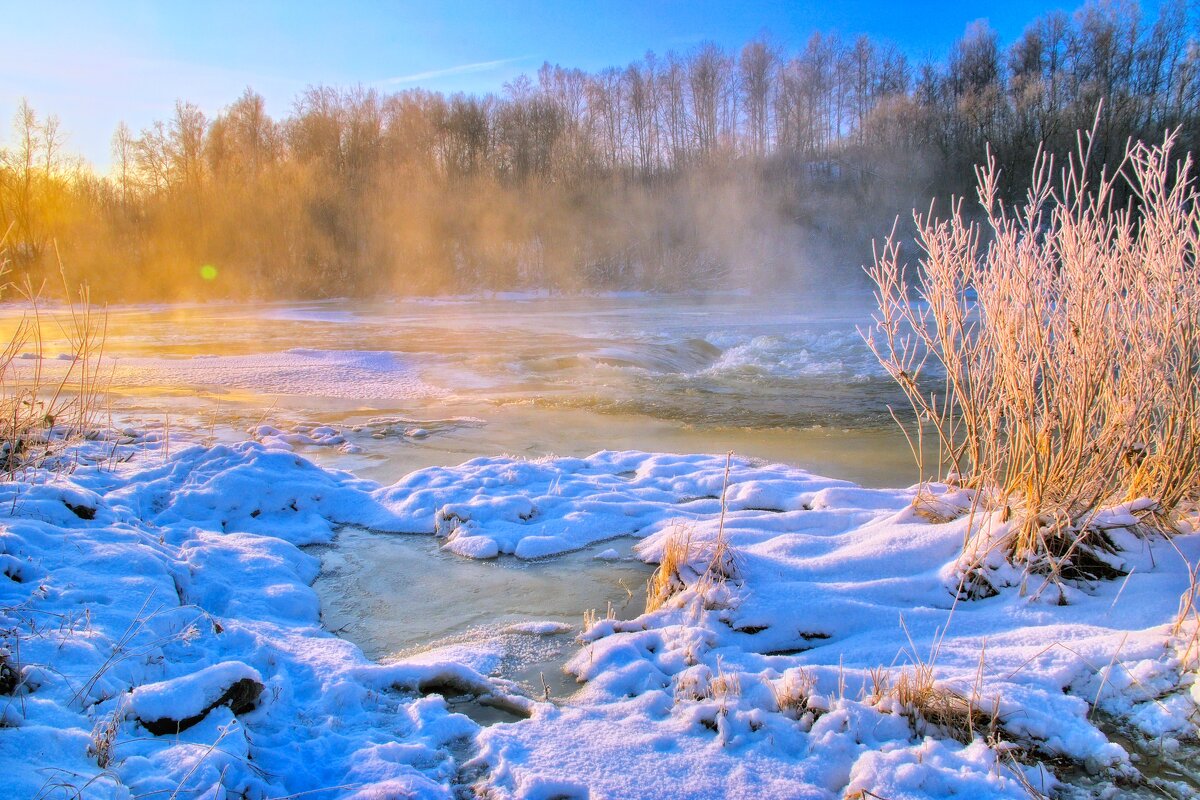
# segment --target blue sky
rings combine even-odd
[[[707,39],[732,48],[765,31],[788,48],[802,44],[813,31],[835,31],[848,36],[864,33],[897,44],[914,58],[940,58],[971,21],[987,18],[1006,43],[1015,38],[1030,20],[1051,9],[1076,7],[1028,0],[906,3],[863,0],[813,2],[615,1],[403,2],[99,2],[0,0],[5,44],[0,49],[0,120],[10,120],[20,97],[27,97],[38,112],[58,114],[68,135],[68,147],[103,169],[109,161],[109,141],[116,124],[123,119],[136,131],[170,115],[176,97],[191,100],[212,115],[250,86],[265,96],[273,116],[287,113],[295,96],[309,84],[364,85],[392,91],[416,86],[445,91],[489,91],[547,61],[590,70],[629,63],[649,50],[685,52]],[[12,140],[6,123],[0,141]]]

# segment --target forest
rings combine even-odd
[[[765,33],[733,52],[710,43],[591,73],[549,63],[491,93],[446,95],[419,89],[390,93],[369,87],[310,86],[281,119],[268,116],[264,99],[250,88],[213,117],[181,98],[170,117],[137,132],[122,123],[112,136],[112,165],[102,173],[71,154],[58,118],[21,103],[0,155],[0,233],[4,230],[13,279],[37,285],[65,270],[69,281],[85,280],[99,299],[282,298],[419,294],[527,289],[565,291],[795,288],[832,276],[834,285],[866,285],[861,266],[871,260],[871,245],[899,219],[901,236],[912,227],[911,209],[946,208],[954,195],[973,200],[974,167],[990,151],[999,169],[999,194],[1012,200],[1026,192],[1039,144],[1054,154],[1074,150],[1078,130],[1096,128],[1093,165],[1117,169],[1129,138],[1161,141],[1165,131],[1179,128],[1177,151],[1195,152],[1200,127],[1200,45],[1195,4],[1168,0],[1152,16],[1125,2],[1090,3],[1072,13],[1052,12],[1032,21],[1015,42],[1002,42],[986,22],[977,22],[938,60],[915,62],[896,44],[820,32],[790,51]]]

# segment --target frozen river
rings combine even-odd
[[[901,486],[916,481],[907,447],[886,408],[903,402],[865,347],[856,328],[869,323],[869,298],[630,297],[591,298],[503,297],[484,299],[121,307],[109,310],[103,369],[111,388],[109,412],[115,425],[162,429],[197,440],[235,441],[271,426],[308,458],[388,484],[421,467],[453,465],[477,456],[585,456],[599,450],[738,454],[788,464],[873,486]],[[495,642],[504,675],[559,698],[573,690],[558,667],[573,649],[574,632],[584,612],[597,608],[627,618],[641,613],[649,567],[631,556],[628,539],[539,563],[511,559],[482,563],[442,552],[430,537],[382,536],[347,528],[332,547],[319,548],[323,569],[316,583],[327,628],[356,642],[371,658],[382,659],[466,640]],[[563,624],[561,634],[531,638],[512,632],[514,623],[549,620]],[[43,370],[61,369],[67,342],[49,340]],[[595,559],[612,544],[618,557]]]

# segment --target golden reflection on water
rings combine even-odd
[[[283,427],[298,421],[348,427],[381,414],[424,419],[471,415],[487,423],[412,442],[363,440],[361,454],[347,455],[317,448],[308,455],[389,482],[416,468],[505,453],[529,457],[588,454],[603,449],[720,453],[728,450],[874,486],[911,484],[917,479],[903,438],[885,413],[886,387],[857,375],[865,369],[853,330],[866,316],[865,308],[835,309],[815,318],[805,313],[643,299],[609,301],[554,299],[541,301],[212,304],[129,306],[109,309],[104,374],[113,374],[111,406],[116,420],[139,424],[171,417],[173,429],[201,431],[231,440],[261,421]],[[204,358],[283,353],[293,349],[396,353],[402,367],[440,389],[438,394],[364,398],[345,395],[344,377],[312,373],[302,395],[281,395],[255,389],[271,358],[225,369],[220,381],[206,379]],[[762,340],[768,358],[799,358],[796,375],[744,368],[715,374],[711,369],[728,351]],[[70,350],[64,332],[52,320],[65,309],[47,307],[43,328],[44,372],[65,368],[55,357]],[[20,322],[20,308],[0,306],[0,336],[11,337]],[[786,338],[798,330],[812,333],[793,347]],[[18,376],[31,365],[17,360]],[[837,364],[847,362],[844,380]]]

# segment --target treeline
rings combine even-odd
[[[973,24],[940,62],[913,63],[894,45],[818,33],[797,52],[787,52],[764,36],[731,53],[711,44],[594,73],[548,64],[486,96],[313,87],[301,95],[286,118],[272,119],[251,89],[213,118],[181,100],[172,117],[136,134],[122,124],[113,136],[113,167],[102,176],[66,153],[58,121],[22,105],[0,164],[0,228],[8,229],[8,256],[18,277],[57,272],[57,249],[72,272],[110,300],[224,295],[297,297],[541,287],[563,289],[754,287],[830,273],[851,280],[893,218],[936,197],[971,191],[974,165],[990,143],[1013,197],[1023,190],[1037,145],[1065,152],[1103,103],[1095,159],[1113,165],[1129,136],[1158,139],[1166,128],[1182,127],[1182,147],[1194,151],[1200,123],[1200,55],[1195,20],[1182,0],[1167,1],[1152,20],[1125,3],[1089,4],[1071,15],[1055,11],[1033,22],[1016,42],[1003,45],[985,24]]]

